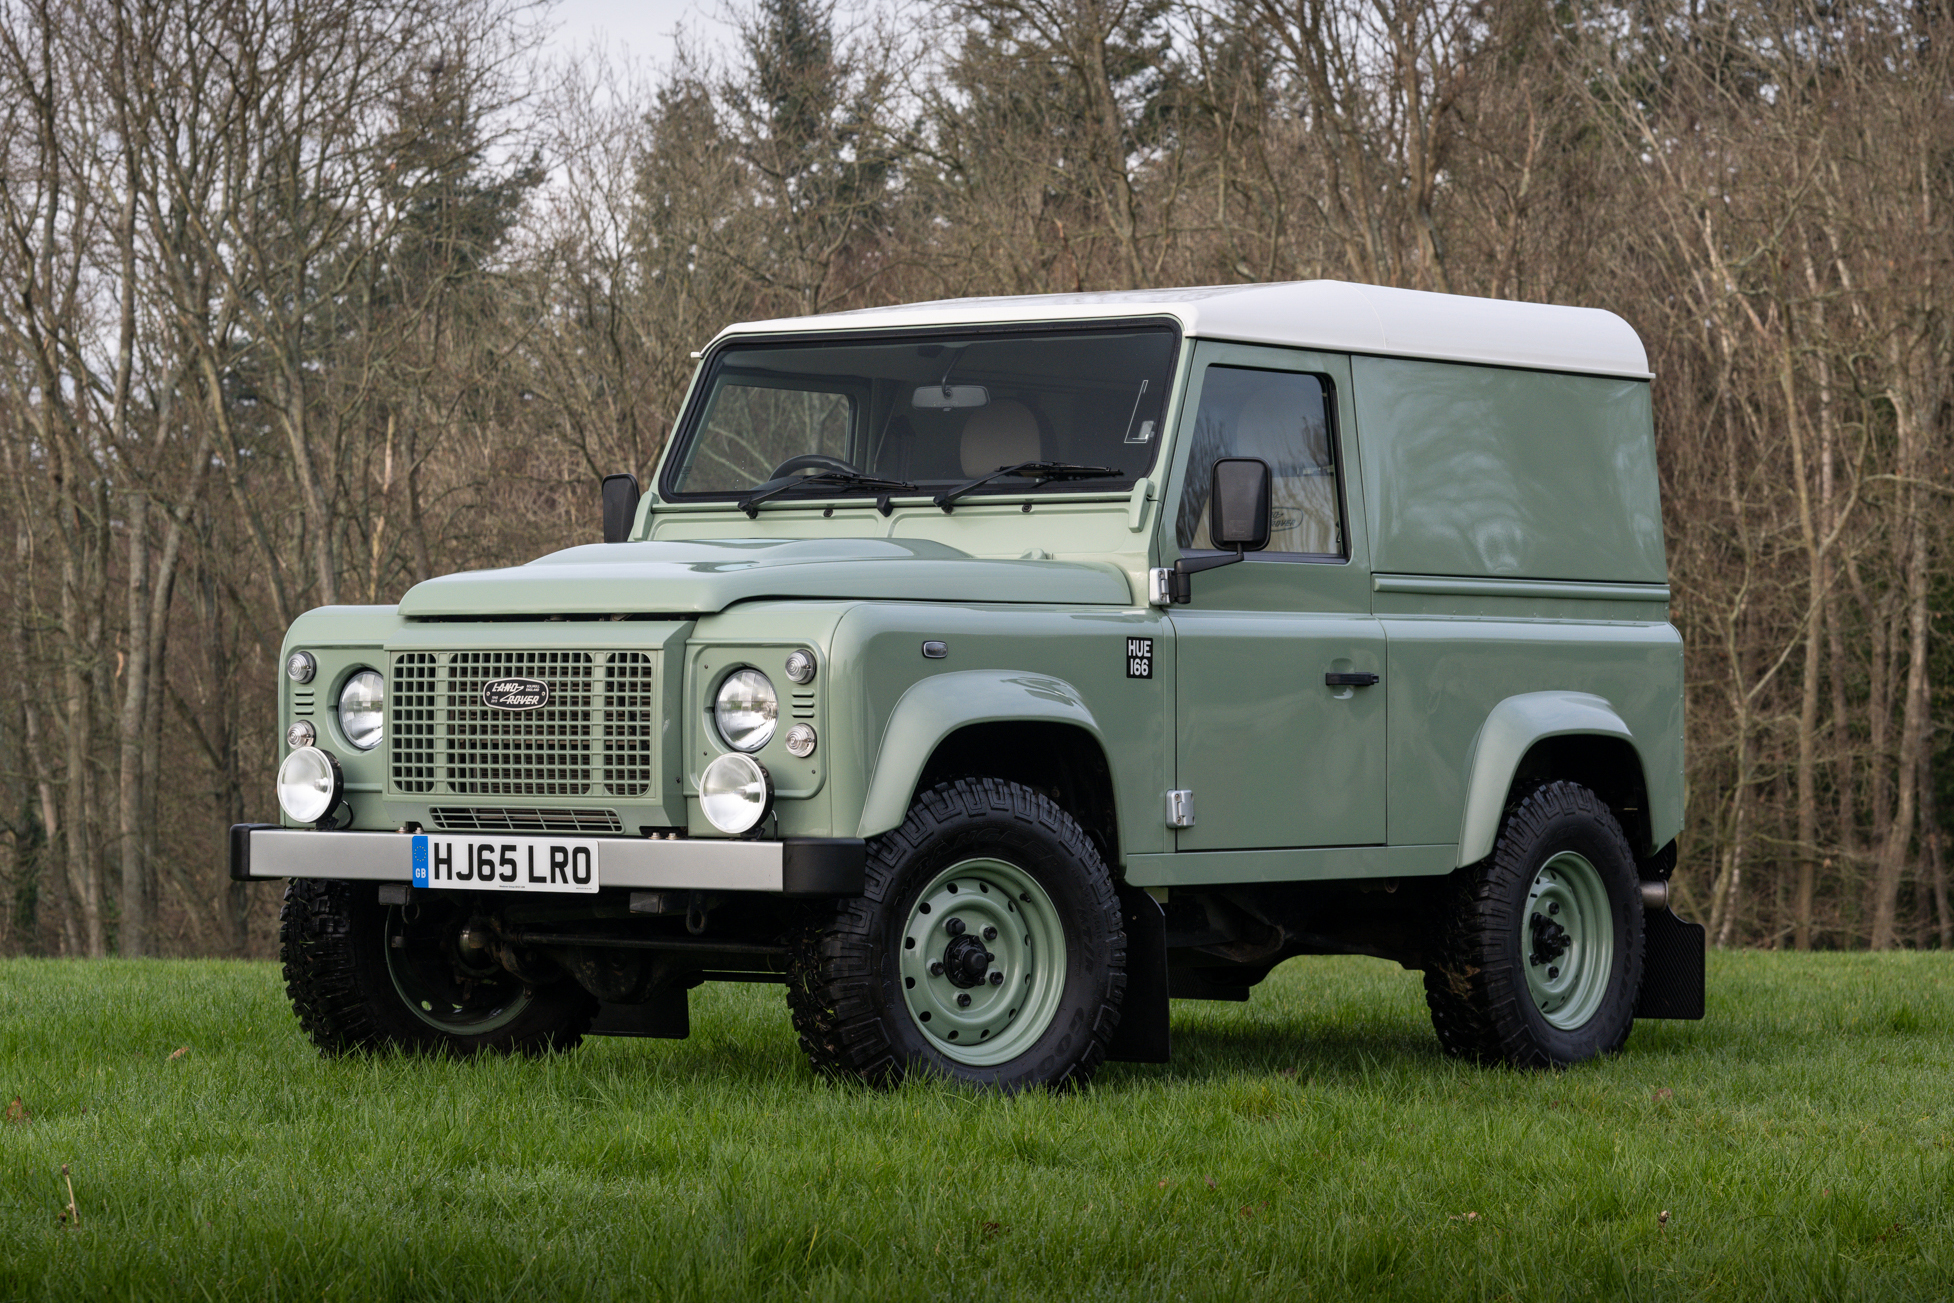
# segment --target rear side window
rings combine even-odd
[[[1272,473],[1272,530],[1267,552],[1342,557],[1345,550],[1330,397],[1325,380],[1312,374],[1212,365],[1205,373],[1177,526],[1178,544],[1186,550],[1210,549],[1208,502],[1214,461],[1226,457],[1255,457],[1269,463]]]

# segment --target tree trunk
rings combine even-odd
[[[117,793],[117,829],[121,879],[120,920],[117,936],[118,953],[132,957],[150,954],[151,890],[145,879],[143,801],[143,726],[147,711],[146,693],[151,681],[149,619],[148,499],[139,491],[128,495],[124,521],[129,534],[128,577],[128,623],[122,705],[117,721],[119,759]]]
[[[1928,698],[1929,548],[1924,497],[1916,477],[1920,468],[1923,412],[1907,397],[1894,396],[1904,516],[1906,607],[1908,660],[1897,771],[1895,812],[1881,842],[1876,870],[1870,946],[1876,951],[1891,948],[1897,940],[1897,904],[1906,861],[1914,831],[1918,778],[1929,727],[1926,711]]]

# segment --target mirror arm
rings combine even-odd
[[[1177,560],[1169,576],[1169,597],[1172,604],[1188,604],[1191,600],[1191,575],[1197,573],[1245,561],[1245,548],[1238,544],[1233,553],[1214,556],[1191,558],[1183,557]]]

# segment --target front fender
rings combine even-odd
[[[1493,708],[1475,738],[1456,862],[1460,867],[1477,862],[1491,853],[1515,773],[1529,750],[1543,738],[1573,735],[1605,736],[1624,740],[1641,755],[1630,729],[1606,698],[1584,692],[1555,690],[1526,693],[1505,698]]]
[[[1001,669],[950,672],[923,679],[909,688],[897,702],[883,734],[857,833],[865,839],[893,829],[903,821],[925,764],[946,737],[967,725],[1001,722],[1056,722],[1083,728],[1104,747],[1100,727],[1071,684],[1049,676]]]

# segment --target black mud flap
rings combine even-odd
[[[682,1039],[689,1036],[689,997],[686,988],[674,988],[657,994],[649,1001],[639,1004],[601,1003],[588,1031],[589,1035]]]
[[[1127,940],[1127,983],[1120,1021],[1106,1055],[1111,1062],[1166,1063],[1171,1056],[1164,914],[1161,907],[1145,890],[1120,883],[1116,884]]]
[[[1683,920],[1668,909],[1645,912],[1645,954],[1642,986],[1634,1013],[1637,1019],[1699,1020],[1705,1016],[1706,930],[1702,924]]]

